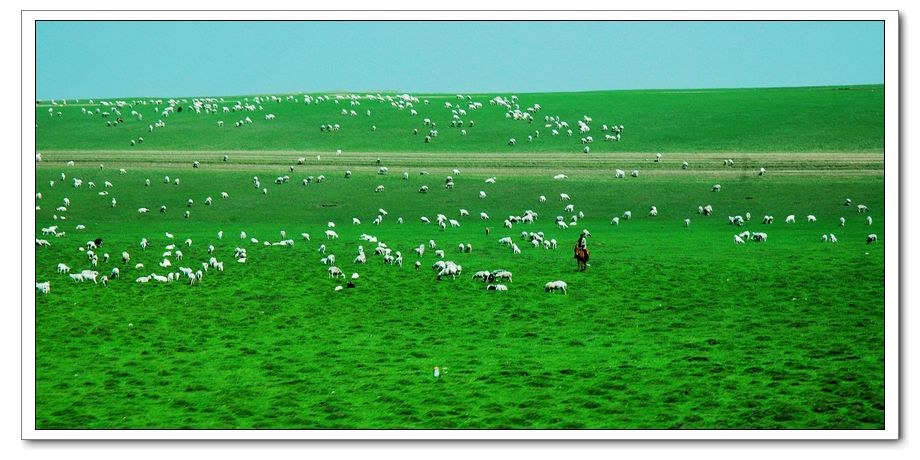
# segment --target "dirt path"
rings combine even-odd
[[[555,174],[602,175],[612,174],[615,169],[638,170],[642,176],[694,175],[724,177],[756,174],[762,166],[771,175],[882,175],[884,171],[884,155],[880,153],[674,153],[664,154],[660,162],[655,162],[653,153],[624,153],[589,155],[566,153],[459,153],[442,154],[422,153],[344,153],[293,151],[151,151],[123,150],[119,151],[42,151],[42,166],[58,165],[71,160],[79,164],[97,166],[100,162],[110,167],[157,168],[188,167],[194,161],[200,161],[203,168],[235,170],[295,166],[295,171],[315,171],[320,168],[346,168],[355,171],[376,170],[380,166],[387,166],[394,173],[430,169],[432,173],[458,168],[471,173],[494,174],[501,172],[525,175]],[[735,166],[726,167],[723,160],[731,158]],[[228,163],[221,161],[225,153],[231,157]],[[689,170],[682,170],[681,164],[688,161]],[[297,158],[304,158],[304,165],[297,165]]]

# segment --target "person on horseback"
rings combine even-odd
[[[580,236],[576,244],[574,257],[578,263],[578,270],[582,272],[586,270],[590,252],[588,252],[586,238],[591,235],[586,228]]]

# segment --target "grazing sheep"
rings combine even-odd
[[[690,225],[691,220],[689,218],[685,218],[687,219],[684,219],[685,227],[689,227]]]
[[[40,283],[36,282],[36,287],[42,294],[46,294],[50,293],[50,281]]]
[[[611,225],[619,225],[620,218],[618,217],[613,217],[611,221]]]
[[[489,284],[491,285],[487,285],[486,289],[488,290],[501,291],[506,291],[508,290],[507,286],[500,284],[495,285]]]
[[[89,270],[83,270],[81,273],[83,280],[91,280],[95,283],[93,284],[98,284],[97,279],[98,273],[97,271]]]
[[[807,222],[816,222],[816,216],[812,215],[808,215],[806,216]]]
[[[557,281],[547,282],[544,287],[545,292],[555,292],[561,290],[565,294],[567,294],[567,283],[558,279]]]
[[[714,192],[720,192],[721,190],[721,185],[717,184],[715,185],[713,185],[712,190]]]
[[[869,226],[873,225],[872,224],[872,218],[871,216],[867,216],[866,223]]]
[[[622,217],[624,218],[622,219],[630,220],[632,215],[631,212],[632,211],[625,211]]]
[[[794,215],[790,215],[785,219],[785,223],[795,223],[795,217]]]
[[[737,244],[744,244],[745,242],[745,241],[742,237],[738,235],[734,235],[734,243]]]
[[[839,226],[845,226],[845,219],[844,217],[840,217],[839,222]]]
[[[486,198],[486,196],[487,196],[485,191],[480,191],[479,194],[479,198],[482,199]]]
[[[877,241],[877,235],[875,234],[869,234],[867,238],[867,244],[870,244],[876,241]]]
[[[837,243],[837,239],[835,235],[832,233],[829,235],[831,243]]]
[[[867,206],[860,204],[861,205],[857,205],[857,212],[859,213],[863,213],[868,211],[868,210]]]
[[[338,234],[334,231],[330,230],[326,230],[325,233],[327,239],[337,239],[339,238]]]

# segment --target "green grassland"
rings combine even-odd
[[[378,108],[382,136],[347,134],[372,121],[359,116],[337,137],[320,137],[319,121],[343,122],[321,108],[281,103],[274,125],[261,119],[243,129],[211,127],[218,116],[175,115],[134,154],[120,152],[149,120],[107,129],[66,107],[63,116],[39,118],[39,148],[51,151],[37,167],[37,228],[58,224],[68,235],[37,248],[36,281],[51,280],[52,291],[36,299],[36,428],[339,428],[878,429],[884,427],[884,186],[879,157],[836,163],[828,155],[803,155],[780,161],[790,172],[755,176],[759,156],[740,169],[723,171],[715,155],[704,168],[680,171],[678,163],[653,164],[636,156],[623,166],[644,168],[639,178],[614,179],[606,162],[571,164],[566,155],[540,156],[533,163],[478,166],[462,152],[503,149],[507,128],[527,131],[486,106],[466,145],[445,126],[438,142],[427,145],[385,131],[410,129],[409,117]],[[524,103],[540,102],[546,113],[591,114],[598,124],[608,117],[627,126],[620,145],[594,142],[598,149],[681,151],[880,151],[882,87],[848,90],[806,89],[690,93],[618,92],[572,96],[520,96]],[[134,283],[136,276],[167,272],[158,266],[165,244],[194,240],[177,266],[201,267],[211,243],[227,271],[206,273],[201,285]],[[288,172],[289,158],[272,164],[255,153],[248,164],[221,164],[218,155],[201,155],[202,169],[192,169],[184,150],[302,149],[347,152]],[[98,236],[112,258],[99,272],[122,266],[123,276],[107,286],[75,283],[54,271],[60,261],[78,271],[91,267],[77,247]],[[372,255],[366,265],[352,264],[363,232],[374,235],[405,256],[405,267],[391,267]],[[431,239],[464,269],[461,277],[437,281],[430,267],[437,259],[431,249],[418,259],[411,249]],[[360,273],[356,288],[336,292],[316,249],[325,242],[346,274]],[[743,229],[768,232],[768,242],[735,245],[727,216],[749,212],[756,218]],[[350,151],[424,151],[444,153],[426,159],[398,154],[382,155],[391,174],[378,177],[371,155],[348,164]],[[515,273],[508,292],[488,292],[471,274],[500,267]],[[591,230],[592,263],[587,272],[576,273],[571,249],[581,228]],[[585,216],[573,229],[559,230],[552,220],[563,213],[562,191]],[[521,231],[543,231],[560,242],[557,250],[534,249],[519,239]],[[457,229],[421,224],[419,216],[459,218],[460,207],[471,211]],[[238,235],[278,241],[281,229],[297,241],[292,248],[255,246]],[[504,229],[500,221],[530,208],[540,214],[536,223]],[[559,279],[569,283],[568,295],[543,293],[543,283]],[[578,151],[580,146],[533,143],[516,149]],[[452,191],[442,188],[444,177],[456,165],[466,164]],[[871,228],[844,199],[867,205],[875,221]],[[518,256],[496,242],[511,235],[523,250]],[[321,235],[331,220],[342,238],[329,242]],[[98,189],[72,188],[71,177],[97,182]],[[609,219],[631,209],[635,218],[613,227]],[[237,245],[248,249],[247,264],[232,261]],[[328,181],[301,186],[301,178],[322,173]],[[716,211],[713,217],[697,216],[696,207],[710,203]],[[380,207],[390,212],[380,227],[370,224]],[[253,188],[251,176],[260,176],[268,195]],[[818,242],[821,234],[834,232],[838,244]],[[98,196],[106,179],[114,183],[110,196]],[[65,196],[73,202],[66,213],[55,212]],[[274,177],[290,173],[291,183],[275,186]],[[153,151],[175,149],[175,163]],[[162,176],[181,177],[181,185],[164,185]],[[190,220],[182,217],[188,198],[194,199]],[[765,213],[777,217],[773,226],[758,223]],[[474,246],[470,255],[456,252],[460,242]],[[119,261],[123,249],[132,255],[129,267]],[[881,235],[877,244],[866,245],[867,233]],[[434,365],[446,369],[441,379],[431,376]],[[568,181],[551,180],[558,171],[570,174]],[[796,214],[798,224],[783,224],[786,214]],[[660,210],[657,218],[645,217],[652,204]],[[152,245],[144,252],[138,245],[144,236]],[[744,93],[749,103],[733,104]],[[491,221],[475,218],[483,210]]]
[[[454,95],[416,95],[431,104],[415,103],[418,117],[392,107],[390,103],[361,99],[361,106],[350,106],[348,101],[303,104],[303,94],[295,95],[296,101],[262,102],[263,111],[207,114],[187,110],[192,98],[185,98],[185,110],[163,119],[167,125],[148,133],[148,126],[160,119],[152,104],[142,105],[152,99],[124,98],[132,107],[121,110],[125,123],[108,128],[100,115],[83,115],[82,110],[107,109],[94,100],[67,101],[67,105],[52,106],[49,101],[39,101],[36,107],[37,151],[111,150],[154,151],[243,151],[366,152],[468,153],[475,152],[549,152],[582,153],[576,121],[587,115],[593,119],[591,151],[597,153],[646,152],[882,152],[884,139],[884,85],[867,86],[752,89],[622,91],[518,94],[521,111],[540,103],[534,124],[505,118],[505,108],[488,104],[495,94],[474,94],[470,101],[483,103],[483,108],[469,111],[463,118],[468,135],[462,136],[459,128],[451,128],[452,111],[443,104],[459,102]],[[544,116],[560,116],[574,131],[574,136],[551,136],[544,124]],[[604,142],[601,124],[625,126],[620,142]],[[436,123],[439,135],[427,144],[422,140],[429,128],[421,122],[426,117]],[[320,124],[341,124],[340,131],[320,132]],[[254,122],[238,128],[232,125],[248,115]],[[226,97],[220,106],[230,106],[244,97]],[[342,116],[341,109],[356,110],[357,116]],[[527,143],[527,136],[539,130],[542,135]],[[144,142],[130,148],[130,140],[144,137]],[[143,115],[143,120],[130,115],[132,109]],[[275,120],[263,119],[268,112],[277,116]],[[512,147],[507,145],[510,137],[519,141]],[[219,119],[226,123],[223,127],[216,126]]]

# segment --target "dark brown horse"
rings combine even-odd
[[[586,271],[588,261],[590,256],[590,252],[586,248],[582,249],[576,245],[574,253],[574,258],[576,259],[578,266],[578,271]]]

